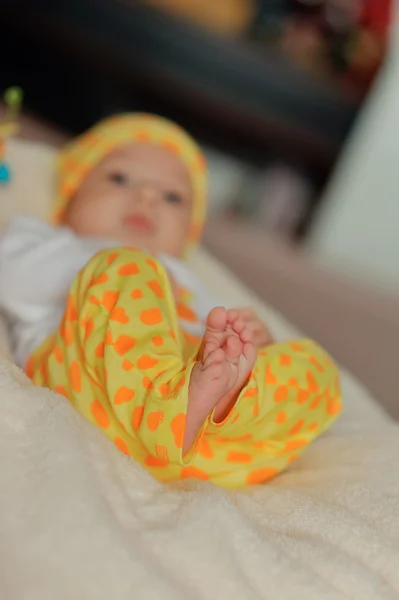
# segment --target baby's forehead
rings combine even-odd
[[[114,149],[103,159],[102,166],[107,167],[114,165],[128,166],[134,166],[139,169],[155,171],[160,174],[177,179],[191,187],[191,175],[188,169],[179,155],[159,145],[141,142],[135,143],[133,142]]]

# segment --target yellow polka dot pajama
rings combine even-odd
[[[90,421],[102,429],[119,450],[132,457],[160,481],[169,482],[192,477],[210,481],[223,487],[234,488],[265,482],[283,470],[301,454],[309,444],[331,425],[342,409],[337,369],[327,354],[314,342],[307,340],[275,344],[260,351],[250,379],[227,418],[221,423],[215,423],[210,415],[200,431],[196,441],[185,456],[182,452],[190,375],[199,349],[199,341],[183,332],[184,319],[192,319],[192,312],[188,306],[176,307],[168,277],[163,266],[146,253],[128,248],[116,248],[99,253],[78,274],[71,287],[65,312],[58,330],[35,351],[28,361],[26,371],[36,384],[48,387],[66,396],[76,409]]]

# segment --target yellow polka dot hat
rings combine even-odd
[[[197,242],[201,234],[206,215],[207,185],[207,173],[205,157],[196,143],[184,130],[177,125],[163,118],[153,115],[141,113],[127,113],[105,119],[71,142],[61,151],[58,160],[58,171],[59,175],[58,190],[54,214],[54,220],[58,223],[62,223],[64,213],[69,202],[91,170],[108,154],[120,146],[137,142],[160,145],[180,158],[187,168],[191,176],[193,191],[193,208],[191,225],[186,247],[187,251]]]

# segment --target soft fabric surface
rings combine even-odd
[[[0,597],[12,600],[56,600],[205,599],[339,599],[380,600],[399,598],[399,434],[398,427],[380,412],[371,398],[348,374],[343,373],[344,414],[332,430],[315,444],[292,469],[269,484],[238,493],[228,493],[205,484],[186,483],[172,488],[156,483],[132,461],[119,453],[103,434],[81,418],[63,398],[47,390],[35,388],[8,358],[3,334],[0,345],[0,395],[2,407],[0,418]],[[211,258],[200,251],[193,259],[194,269],[210,284],[211,290],[230,305],[254,304],[280,340],[297,335],[283,320],[259,303]]]

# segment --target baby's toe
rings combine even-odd
[[[243,350],[243,345],[239,338],[231,334],[227,340],[225,346],[225,353],[226,359],[230,362],[236,362],[241,354]]]
[[[216,307],[209,312],[207,319],[207,327],[216,330],[222,331],[226,328],[227,322],[227,312],[225,308],[221,307]]]
[[[247,343],[253,344],[254,342],[254,334],[252,330],[247,327],[244,327],[240,334],[240,337],[241,341],[245,344],[249,344]]]

